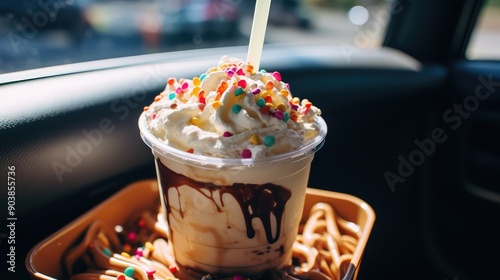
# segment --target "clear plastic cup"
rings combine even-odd
[[[147,128],[145,114],[138,119],[142,139],[152,150],[155,160],[161,199],[176,260],[180,268],[195,280],[208,273],[224,277],[236,275],[257,278],[267,270],[281,268],[291,263],[292,247],[297,234],[302,214],[311,163],[315,154],[322,146],[328,130],[323,118],[317,117],[321,128],[319,135],[307,142],[300,150],[263,159],[227,159],[210,157],[193,154],[170,147],[154,136]]]

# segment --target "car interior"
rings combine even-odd
[[[350,194],[363,200],[373,208],[376,218],[356,279],[500,279],[500,272],[496,267],[500,262],[500,233],[497,225],[500,209],[500,65],[499,59],[469,59],[467,49],[487,1],[479,0],[431,1],[391,0],[380,47],[364,49],[348,42],[318,44],[306,41],[294,43],[283,42],[264,44],[261,68],[280,72],[284,80],[289,81],[294,95],[311,100],[320,109],[329,129],[325,143],[312,162],[309,187]],[[32,279],[25,266],[25,258],[33,246],[133,182],[156,178],[152,153],[140,137],[137,121],[144,108],[163,90],[168,77],[194,77],[215,65],[223,55],[245,58],[248,46],[244,43],[236,46],[219,46],[188,50],[178,50],[97,60],[0,73],[0,151],[2,212],[6,215],[9,203],[8,170],[15,171],[15,225],[15,274],[7,270],[8,264],[2,264],[1,279]],[[0,242],[3,257],[9,254],[11,229],[2,225]],[[374,22],[364,32],[381,27]],[[10,224],[9,216],[3,216],[3,224]]]

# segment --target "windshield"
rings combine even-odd
[[[0,73],[10,72],[85,61],[173,51],[228,46],[247,45],[252,23],[255,1],[240,0],[3,0],[0,3],[0,29],[3,35],[0,39]],[[379,0],[357,1],[347,0],[337,1],[315,0],[306,1],[294,0],[272,0],[265,43],[289,43],[342,44],[350,48],[372,48],[380,46],[386,24],[391,13],[395,8],[390,1]]]

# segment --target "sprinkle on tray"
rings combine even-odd
[[[111,256],[111,252],[109,248],[105,248],[102,250],[103,252],[106,256]]]
[[[146,273],[148,277],[152,277],[156,272],[156,270],[152,269],[148,269],[147,268]]]
[[[275,137],[271,135],[267,135],[263,140],[265,145],[269,147],[274,145],[275,143]]]
[[[170,271],[170,272],[175,273],[178,271],[178,267],[174,264],[172,264],[168,267]]]
[[[127,267],[126,269],[125,267],[124,274],[128,277],[132,277],[134,275],[135,271],[133,267]]]
[[[242,158],[250,158],[252,157],[252,153],[251,150],[247,149],[243,149],[245,150],[242,150],[241,154]]]
[[[260,144],[260,141],[257,135],[255,135],[255,134],[251,136],[250,141],[252,144],[256,145]]]
[[[223,133],[223,137],[230,137],[233,135],[231,133],[226,131],[226,132]]]

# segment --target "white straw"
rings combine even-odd
[[[247,61],[253,66],[255,71],[259,71],[260,64],[264,42],[269,13],[270,8],[271,0],[256,0],[256,3],[253,21],[250,37],[248,53],[247,57]]]

